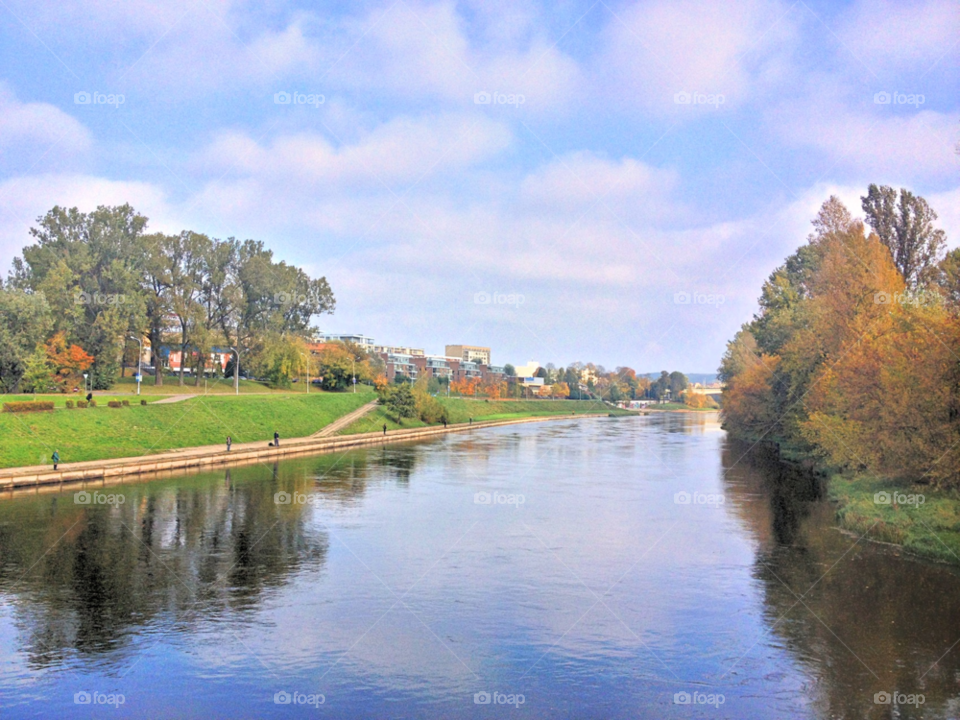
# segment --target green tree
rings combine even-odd
[[[891,251],[894,263],[903,276],[908,286],[915,287],[925,284],[931,279],[934,268],[942,256],[946,243],[945,231],[932,227],[938,216],[925,199],[901,188],[898,194],[892,187],[870,184],[867,195],[861,198],[868,223],[881,240]]]
[[[17,392],[26,368],[27,361],[37,347],[52,332],[53,320],[50,308],[42,294],[26,292],[17,289],[0,287],[0,392]]]
[[[402,383],[391,388],[386,398],[386,406],[389,412],[395,416],[398,423],[402,423],[402,418],[407,417],[417,417],[417,408],[416,399],[409,383]]]
[[[28,231],[37,242],[23,249],[22,257],[14,260],[11,282],[19,289],[43,293],[54,314],[55,330],[66,331],[69,342],[80,345],[93,355],[94,363],[91,369],[95,389],[106,389],[114,383],[119,373],[119,363],[125,336],[132,332],[139,333],[145,324],[146,308],[141,290],[143,269],[141,241],[148,220],[127,205],[112,207],[101,206],[90,213],[81,213],[77,208],[67,209],[56,206],[37,220],[37,225]]]

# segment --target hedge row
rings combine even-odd
[[[3,403],[2,412],[16,413],[21,412],[32,412],[54,410],[54,403],[51,401],[17,401],[11,402]]]

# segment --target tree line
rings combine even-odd
[[[839,199],[831,196],[820,209],[807,242],[774,271],[762,287],[758,312],[729,342],[718,373],[725,384],[723,400],[724,426],[736,436],[782,442],[836,469],[868,472],[907,481],[957,486],[960,469],[960,248],[946,253],[946,234],[933,225],[938,216],[926,201],[907,190],[871,185],[861,201],[867,224],[855,219]]]
[[[55,206],[28,231],[34,240],[15,261],[7,281],[0,286],[0,389],[6,392],[41,391],[62,385],[64,367],[54,354],[75,359],[66,372],[88,371],[93,389],[108,389],[117,381],[123,361],[135,363],[138,344],[130,338],[149,338],[157,369],[154,383],[163,384],[159,351],[164,346],[181,351],[179,383],[189,365],[197,383],[214,351],[228,352],[232,359],[227,372],[239,377],[241,366],[258,376],[282,382],[296,375],[298,365],[303,363],[304,343],[312,334],[311,317],[334,311],[335,297],[325,278],[311,279],[302,269],[274,259],[273,253],[257,240],[217,239],[188,229],[177,234],[147,233],[148,219],[127,204],[113,207],[101,206],[89,213]]]

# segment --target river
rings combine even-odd
[[[713,414],[656,414],[644,417],[561,420],[456,434],[433,440],[94,489],[78,503],[75,490],[0,498],[0,717],[211,718],[267,717],[395,718],[948,718],[960,714],[960,575],[952,569],[921,562],[837,531],[815,480],[726,437]]]

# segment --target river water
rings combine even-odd
[[[960,577],[954,570],[917,561],[838,532],[814,480],[726,438],[714,415],[663,414],[644,417],[550,421],[452,435],[435,440],[103,488],[80,505],[73,491],[0,498],[0,717],[277,718],[298,717],[375,718],[947,718],[960,714]]]

